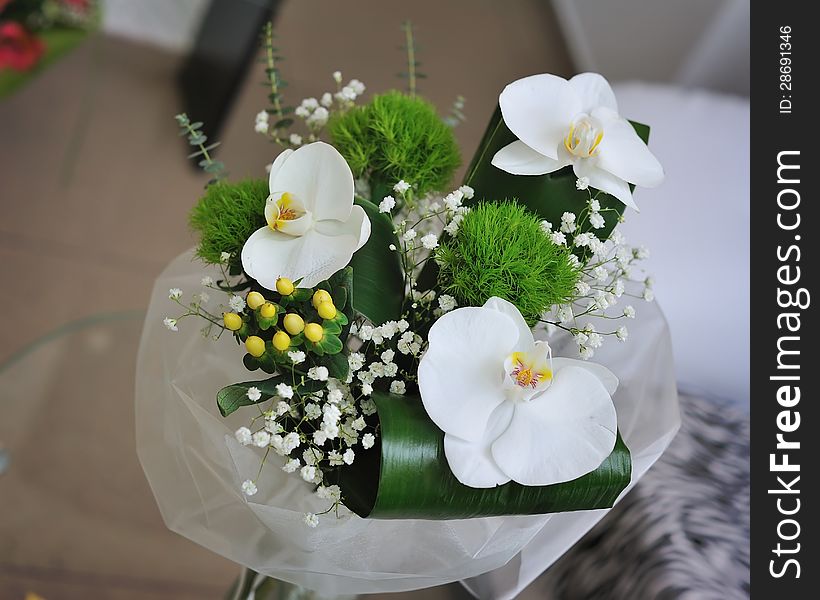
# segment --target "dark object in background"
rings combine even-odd
[[[212,0],[198,32],[194,47],[180,71],[178,79],[182,97],[181,112],[186,112],[193,121],[202,121],[204,133],[213,141],[217,138],[234,97],[251,65],[259,45],[260,34],[265,23],[274,19],[280,4],[280,0]]]

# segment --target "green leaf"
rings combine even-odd
[[[389,320],[397,320],[401,318],[404,295],[404,280],[398,252],[389,250],[390,244],[399,245],[391,218],[379,212],[377,205],[358,197],[355,202],[364,209],[371,222],[371,234],[367,243],[353,255],[351,263],[353,270],[353,289],[352,302],[353,308],[375,324],[380,325]]]
[[[371,450],[358,452],[353,464],[339,469],[335,475],[342,490],[345,505],[362,517],[383,518],[455,519],[514,514],[540,514],[611,507],[631,478],[631,460],[629,451],[620,436],[612,453],[596,470],[572,481],[548,486],[523,486],[513,482],[489,489],[470,488],[457,481],[450,470],[444,452],[444,435],[428,417],[419,398],[374,392],[380,426],[379,442]]]
[[[483,200],[494,201],[515,199],[546,220],[558,225],[564,212],[579,213],[589,198],[588,192],[577,190],[575,185],[577,178],[570,166],[548,174],[537,176],[519,176],[508,173],[492,165],[491,160],[499,150],[517,139],[504,123],[501,115],[500,108],[496,108],[467,173],[464,183],[476,189],[473,203]],[[588,223],[583,231],[592,231],[602,239],[607,238],[617,223],[625,208],[622,202],[610,195],[601,192],[598,197],[606,225],[601,229],[592,229]],[[648,142],[649,126],[632,122],[633,127],[644,142]]]
[[[217,405],[223,417],[227,416],[232,413],[240,407],[253,405],[267,400],[276,394],[274,386],[285,381],[284,376],[277,376],[266,380],[237,383],[222,388],[217,394]],[[250,400],[247,395],[247,392],[250,387],[256,387],[263,393],[257,402]]]

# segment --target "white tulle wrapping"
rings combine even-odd
[[[138,454],[168,528],[238,563],[274,577],[328,593],[367,593],[404,591],[468,579],[465,585],[478,596],[499,599],[512,597],[552,563],[605,514],[603,510],[540,516],[498,517],[455,521],[367,520],[348,513],[340,518],[325,516],[315,530],[303,525],[303,512],[322,512],[327,502],[313,497],[309,485],[279,469],[278,456],[271,459],[258,483],[259,493],[247,500],[240,491],[241,481],[256,477],[261,453],[234,442],[233,432],[248,421],[243,409],[224,419],[216,409],[215,393],[226,384],[265,377],[261,372],[250,373],[241,365],[243,352],[228,335],[216,343],[200,336],[201,323],[192,318],[181,321],[179,333],[165,330],[161,319],[174,315],[175,304],[168,300],[168,288],[179,287],[189,295],[199,290],[206,269],[187,252],[172,262],[157,280],[150,303],[139,351],[136,381],[136,427]],[[678,428],[679,418],[670,341],[666,322],[656,305],[640,303],[637,320],[629,321],[630,341],[622,345],[610,340],[594,356],[618,375],[621,383],[615,396],[620,430],[633,455],[633,485],[662,453]],[[571,341],[551,339],[556,356],[570,355]]]

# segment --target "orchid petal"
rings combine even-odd
[[[660,184],[664,178],[664,171],[659,162],[633,128],[626,120],[606,109],[598,109],[592,115],[602,121],[605,133],[598,151],[598,167],[632,184],[643,187],[654,187]]]
[[[601,190],[615,197],[628,206],[638,211],[639,210],[633,199],[631,190],[628,183],[622,179],[611,173],[602,169],[595,165],[595,159],[578,159],[573,164],[574,172],[578,178],[587,177],[591,187]]]
[[[580,112],[580,102],[566,80],[555,75],[541,74],[520,79],[506,86],[499,97],[499,103],[505,124],[518,138],[535,151],[554,160],[558,160],[558,148],[562,141],[574,116]]]
[[[457,480],[467,486],[477,488],[490,488],[509,482],[510,478],[501,471],[492,456],[491,448],[492,444],[508,427],[514,411],[514,404],[505,401],[495,409],[491,415],[486,430],[480,440],[473,442],[466,441],[447,433],[444,438],[444,451],[450,468]]]
[[[317,220],[331,220],[346,221],[350,215],[354,196],[354,182],[351,170],[341,154],[333,147],[323,142],[316,142],[300,147],[287,157],[287,168],[279,168],[274,177],[273,166],[270,181],[271,193],[288,192],[298,197]]]
[[[555,159],[544,155],[529,147],[523,141],[517,140],[497,151],[491,162],[492,165],[506,172],[516,175],[541,175],[553,172],[569,164],[568,160]]]
[[[594,109],[598,107],[606,107],[618,113],[617,102],[613,91],[607,80],[598,73],[580,73],[569,80],[569,86],[578,97],[581,105],[580,112],[591,114]]]
[[[279,172],[286,161],[295,151],[291,149],[286,149],[278,155],[271,165],[269,175],[269,188],[272,193],[274,190],[273,183]],[[279,190],[283,192],[287,190]]]
[[[558,371],[564,368],[572,366],[585,369],[597,377],[601,382],[610,396],[614,395],[619,383],[617,376],[605,366],[587,361],[559,357],[552,359],[552,366],[554,371]]]
[[[352,209],[350,217],[345,222],[332,220],[319,221],[315,225],[316,230],[320,233],[327,236],[349,235],[355,237],[357,241],[356,251],[366,243],[369,238],[371,230],[371,224],[363,208],[355,204]]]
[[[464,307],[443,315],[433,324],[428,335],[429,346],[418,367],[418,381],[421,398],[428,415],[439,428],[464,440],[474,442],[481,439],[487,427],[491,414],[505,399],[501,389],[504,373],[504,359],[513,349],[520,335],[513,321],[503,313],[478,307]]]
[[[509,317],[518,329],[518,341],[513,350],[521,350],[528,351],[534,346],[534,340],[532,332],[529,326],[519,310],[515,305],[504,299],[494,296],[487,300],[482,308],[491,309],[501,313]]]
[[[277,278],[286,277],[294,280],[302,278],[302,287],[313,287],[346,266],[350,261],[359,241],[358,232],[354,235],[324,235],[314,228],[298,238],[264,227],[254,232],[247,241],[242,251],[242,262],[244,270],[263,287],[274,291]]]
[[[573,480],[597,468],[611,453],[617,439],[617,419],[614,405],[602,382],[588,370],[570,365],[556,371],[552,385],[543,393],[530,401],[515,404],[515,412],[509,426],[492,445],[492,455],[500,469],[515,481],[523,485],[542,486]]]

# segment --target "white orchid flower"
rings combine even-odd
[[[346,266],[354,253],[366,243],[370,234],[370,221],[362,208],[354,204],[354,179],[348,164],[335,148],[322,142],[315,142],[294,150],[285,150],[276,159],[270,169],[270,193],[264,211],[268,226],[259,229],[250,236],[242,249],[241,258],[244,271],[264,287],[273,291],[277,278],[302,279],[301,286],[312,287]]]
[[[505,300],[493,296],[481,307],[468,307],[457,309],[440,317],[429,331],[429,346],[418,367],[418,381],[423,404],[431,419],[445,432],[444,449],[451,470],[461,483],[474,488],[489,488],[512,481],[529,486],[540,486],[573,480],[596,469],[613,450],[617,435],[616,413],[611,397],[618,385],[616,376],[600,365],[564,358],[552,358],[547,342],[534,340],[531,330],[517,308]]]
[[[499,102],[505,124],[519,139],[498,151],[491,162],[495,166],[514,175],[542,175],[572,165],[577,178],[587,178],[589,185],[612,195],[628,206],[637,209],[628,184],[652,188],[663,181],[664,173],[660,164],[626,119],[619,116],[616,99],[608,82],[598,73],[582,73],[568,80],[549,74],[533,75],[507,85],[500,95]]]

